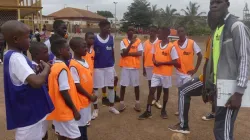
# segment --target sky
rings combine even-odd
[[[116,11],[118,20],[123,18],[123,14],[127,11],[127,7],[134,1],[132,0],[43,0],[43,14],[46,15],[50,14],[59,10],[65,7],[71,7],[83,9],[87,9],[87,6],[89,6],[88,9],[90,11],[95,12],[99,10],[104,10],[111,11],[114,15],[115,11],[115,6],[114,1],[118,2],[117,5],[117,9]],[[179,13],[183,14],[180,9],[185,9],[188,4],[190,0],[148,0],[151,4],[152,5],[157,4],[159,8],[163,8],[164,10],[167,5],[172,5],[172,8],[176,8],[177,9]],[[245,3],[249,0],[230,0],[231,4],[229,10],[229,12],[241,18],[242,18],[243,14],[243,9],[245,5]],[[200,6],[199,12],[205,12],[207,13],[209,9],[209,4],[210,0],[191,0],[193,2],[197,2]]]

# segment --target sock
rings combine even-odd
[[[136,103],[139,104],[140,103],[139,99],[138,102],[136,99]]]
[[[151,114],[151,105],[149,104],[147,104],[147,112],[150,112]]]
[[[120,104],[124,104],[124,101],[120,101]]]
[[[94,90],[94,95],[96,95],[98,97],[98,90]],[[97,101],[92,104],[98,104],[98,98],[97,100]]]
[[[108,98],[110,103],[114,103],[115,97],[114,89],[108,89]]]
[[[102,97],[104,98],[107,97],[107,93],[102,93]]]
[[[167,101],[163,101],[163,104],[162,111],[166,111],[166,107]]]

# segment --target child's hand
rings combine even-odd
[[[43,69],[50,70],[51,66],[51,65],[47,63],[42,60],[41,59],[40,64]]]
[[[93,95],[91,96],[90,97],[90,101],[92,102],[96,102],[97,100],[97,96]]]
[[[76,121],[80,120],[81,118],[81,116],[79,112],[78,111],[74,111],[73,114]]]

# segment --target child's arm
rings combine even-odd
[[[77,120],[79,120],[81,116],[80,115],[75,106],[70,96],[68,91],[70,88],[68,81],[68,77],[67,72],[66,70],[62,70],[59,76],[58,81],[59,89],[63,99],[64,99],[66,105],[73,111],[74,117]]]
[[[180,67],[180,65],[177,60],[179,57],[177,52],[175,48],[176,47],[173,47],[170,54],[172,60],[170,61],[162,62],[158,62],[158,65],[172,65],[178,68]]]
[[[140,43],[138,47],[137,52],[134,52],[128,53],[128,56],[139,57],[137,56],[142,56],[143,49],[143,45]]]
[[[97,98],[96,96],[92,96],[81,86],[80,81],[79,75],[76,68],[75,67],[71,67],[70,69],[72,77],[73,77],[74,81],[75,84],[78,92],[82,95],[88,98],[91,102],[95,102]]]
[[[135,37],[134,36],[130,43],[128,47],[126,48],[124,43],[122,40],[121,45],[121,49],[122,47],[121,51],[122,49],[122,55],[128,55],[129,52],[133,44],[133,42],[134,44],[137,38]]]
[[[146,53],[143,53],[143,76],[146,76],[146,71],[144,63],[145,63],[145,55],[144,54]]]

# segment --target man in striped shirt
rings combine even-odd
[[[242,97],[247,87],[249,71],[250,61],[250,32],[248,28],[234,16],[229,13],[228,10],[230,4],[229,0],[210,0],[210,8],[211,16],[220,20],[215,31],[213,39],[213,46],[207,68],[206,81],[206,88],[208,88],[211,83],[215,85],[217,84],[217,79],[230,80],[234,80],[238,83],[235,86],[235,91],[229,99],[225,106],[216,106],[215,118],[214,133],[216,140],[233,140],[234,124],[242,101]]]

